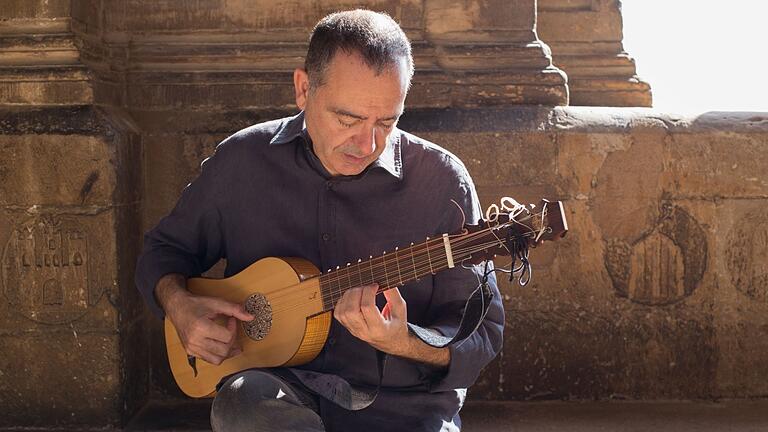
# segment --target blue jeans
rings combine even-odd
[[[286,431],[308,432],[325,431],[322,421],[318,413],[318,403],[314,396],[302,388],[300,383],[291,381],[289,377],[263,369],[251,369],[232,375],[220,386],[211,408],[211,424],[213,432],[241,432]]]

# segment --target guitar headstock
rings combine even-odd
[[[537,205],[531,204],[523,205],[510,198],[501,199],[501,205],[491,205],[486,213],[486,219],[479,221],[478,225],[466,227],[467,231],[479,233],[486,230],[485,234],[477,236],[476,249],[481,249],[470,256],[469,261],[475,264],[492,259],[497,256],[508,256],[513,254],[522,247],[535,247],[543,242],[556,240],[565,236],[568,230],[564,207],[562,201],[551,201],[544,199]],[[484,244],[488,247],[481,248]]]

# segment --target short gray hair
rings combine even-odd
[[[325,72],[338,49],[350,54],[355,53],[360,54],[364,62],[378,74],[382,73],[384,69],[396,65],[401,58],[405,58],[409,73],[408,78],[409,85],[414,69],[410,42],[401,28],[389,15],[367,10],[358,9],[349,11],[339,12],[328,15],[318,22],[311,35],[307,55],[305,59],[305,70],[309,76],[310,88],[316,88],[325,84]]]

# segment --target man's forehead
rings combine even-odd
[[[398,57],[379,66],[368,64],[365,60],[362,54],[356,51],[347,51],[340,49],[334,53],[324,73],[326,82],[332,78],[335,72],[341,68],[345,68],[349,66],[357,67],[372,72],[374,76],[378,77],[384,75],[389,75],[393,74],[398,76],[407,89],[410,79],[410,75],[408,71],[408,62],[406,58],[402,56]]]

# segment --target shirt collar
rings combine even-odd
[[[371,168],[379,167],[385,170],[397,179],[402,180],[403,176],[401,148],[401,131],[396,128],[389,136],[388,142],[384,150],[377,160],[371,164]],[[282,123],[274,137],[270,141],[270,145],[280,145],[292,142],[297,138],[301,136],[308,138],[304,116],[304,112],[302,111],[295,116],[286,118]]]

